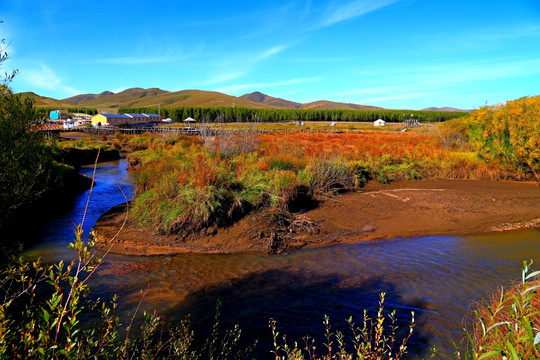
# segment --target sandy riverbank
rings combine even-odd
[[[283,247],[285,251],[306,246],[321,246],[345,242],[366,241],[402,237],[406,238],[429,235],[459,235],[498,231],[505,231],[531,227],[540,227],[540,185],[510,182],[426,180],[393,183],[389,185],[371,183],[360,191],[341,195],[323,202],[316,208],[305,213],[306,217],[315,222],[318,230],[317,234],[298,233],[292,234]],[[255,213],[247,216],[230,227],[219,229],[215,234],[181,241],[174,236],[160,236],[134,226],[127,226],[121,231],[113,242],[112,252],[136,255],[160,255],[191,252],[228,253],[239,252],[268,252],[269,247],[268,240],[261,238],[267,222],[263,213]],[[125,206],[118,206],[102,216],[93,229],[107,241],[117,233],[125,217]]]

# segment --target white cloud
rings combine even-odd
[[[362,74],[361,81],[372,84],[374,83],[389,84],[388,86],[374,86],[353,88],[332,94],[329,98],[343,101],[343,97],[374,97],[369,99],[353,100],[353,102],[360,101],[369,101],[373,102],[408,98],[406,94],[414,95],[445,90],[458,87],[465,88],[488,81],[522,77],[540,76],[540,58],[523,60],[509,59],[495,59],[491,61],[486,61],[452,64],[443,64],[435,66],[411,66],[393,70],[385,69],[368,71]]]
[[[222,72],[218,74],[212,78],[208,80],[203,82],[203,84],[216,84],[225,82],[233,80],[241,77],[247,74],[246,73],[245,71],[237,71],[231,70],[233,71],[228,71]]]
[[[38,69],[33,69],[27,68],[21,71],[15,80],[19,79],[31,85],[40,89],[44,89],[51,90],[60,91],[71,96],[72,95],[76,95],[82,93],[76,89],[66,85],[62,83],[62,79],[57,75],[45,64],[41,64]]]
[[[276,46],[275,46],[262,52],[257,56],[254,58],[258,61],[265,59],[281,52],[287,48],[289,46],[282,45],[278,45]]]
[[[92,62],[107,64],[122,65],[127,65],[150,64],[161,63],[172,62],[186,59],[189,56],[169,56],[166,55],[162,56],[153,56],[149,57],[139,56],[132,56],[112,58],[105,58],[93,60]]]
[[[427,97],[431,97],[438,94],[439,93],[429,92],[421,92],[417,93],[412,93],[393,95],[379,97],[362,99],[355,101],[361,104],[374,103],[383,102],[391,100],[399,100],[416,98]]]
[[[143,46],[144,50],[138,51],[132,55],[119,57],[103,58],[93,59],[88,61],[95,63],[121,65],[128,65],[151,64],[166,63],[175,62],[188,59],[194,57],[203,49],[204,45],[199,45],[189,52],[184,52],[174,48],[161,50],[162,51],[150,51],[147,49],[156,47],[154,43],[150,43],[150,45]],[[153,53],[158,55],[147,56],[147,53]]]
[[[58,87],[61,81],[59,77],[48,67],[43,64],[37,69],[26,69],[20,72],[20,78],[24,81],[39,88],[50,89],[54,89]]]
[[[356,0],[344,5],[340,4],[334,3],[332,7],[327,8],[325,12],[325,17],[322,21],[321,26],[329,26],[352,18],[361,16],[400,1],[398,0]]]

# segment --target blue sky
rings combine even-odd
[[[116,92],[132,87],[156,87],[171,91],[190,89],[213,90],[237,96],[256,91],[298,102],[308,102],[322,99],[400,109],[419,109],[431,106],[447,106],[470,109],[540,93],[540,0],[491,1],[475,0],[360,0],[326,1],[321,0],[275,1],[183,1],[83,1],[1,0],[0,5],[0,38],[7,39],[10,58],[1,71],[18,68],[19,73],[11,85],[15,92],[32,91],[44,96],[63,98],[82,93]]]

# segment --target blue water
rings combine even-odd
[[[217,301],[221,299],[224,324],[238,323],[244,331],[244,339],[260,339],[255,355],[267,357],[271,340],[268,319],[276,319],[281,333],[287,334],[289,340],[300,340],[305,334],[321,335],[323,314],[330,315],[335,327],[348,333],[344,319],[352,316],[360,324],[364,309],[377,309],[380,292],[387,292],[386,307],[397,310],[400,326],[406,326],[413,310],[417,321],[415,335],[411,341],[413,357],[426,357],[430,347],[438,347],[440,356],[451,354],[453,350],[452,342],[460,342],[465,324],[470,316],[471,303],[480,299],[499,285],[506,285],[520,276],[522,261],[533,259],[540,262],[540,230],[523,231],[465,236],[432,236],[338,245],[324,248],[305,249],[285,255],[242,254],[226,255],[201,255],[191,254],[155,257],[141,257],[109,255],[93,279],[94,293],[103,298],[120,295],[120,315],[134,310],[142,297],[141,290],[148,289],[142,301],[142,311],[156,309],[174,323],[191,313],[197,334],[204,335],[212,318]],[[96,176],[96,185],[90,201],[84,227],[87,234],[103,212],[124,201],[119,185],[130,199],[133,191],[132,179],[126,168],[125,160],[99,164]],[[74,257],[67,245],[73,238],[73,223],[81,223],[89,192],[78,196],[71,209],[40,229],[41,241],[28,252],[51,262]],[[85,166],[80,172],[91,176],[93,169]]]

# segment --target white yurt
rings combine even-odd
[[[387,123],[383,120],[381,119],[377,119],[379,120],[374,121],[374,126],[385,126],[386,124]]]

